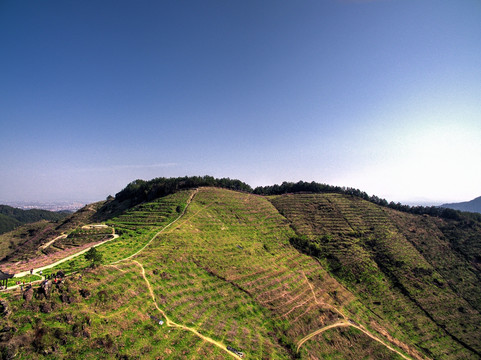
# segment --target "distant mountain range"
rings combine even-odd
[[[63,219],[71,212],[65,211],[55,212],[44,210],[37,209],[25,210],[20,209],[16,208],[6,205],[0,205],[0,234],[10,231],[14,229],[18,226],[24,224],[31,223],[42,220],[54,221]]]
[[[481,213],[481,196],[470,201],[455,203],[449,203],[441,205],[441,207],[449,208],[462,211],[475,212]]]

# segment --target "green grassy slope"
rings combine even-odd
[[[444,239],[448,229],[457,229],[460,243],[463,236],[475,241],[469,233],[459,231],[459,224],[425,216],[415,216],[380,207],[358,198],[335,194],[298,194],[272,197],[271,201],[292,223],[299,237],[293,239],[293,244],[307,252],[317,255],[335,277],[360,298],[363,304],[379,316],[379,323],[395,328],[398,338],[415,343],[424,353],[433,358],[476,359],[480,357],[481,349],[479,299],[479,277],[475,267],[466,263],[460,252],[452,251],[451,244]]]
[[[367,332],[414,358],[422,358],[412,346],[411,338],[398,327],[391,327],[388,320],[381,319],[335,279],[314,259],[297,251],[289,243],[289,239],[296,236],[286,219],[263,197],[214,188],[203,188],[196,192],[187,208],[192,191],[179,192],[149,203],[144,203],[109,221],[120,232],[120,238],[98,247],[104,258],[104,265],[78,273],[44,295],[37,290],[24,298],[18,292],[1,295],[7,299],[10,314],[1,318],[0,349],[4,357],[17,352],[19,359],[65,358],[70,359],[136,359],[143,358],[182,359],[230,359],[235,356],[224,347],[232,346],[244,352],[247,359],[329,358],[334,359],[398,359],[399,355],[347,323],[347,319],[354,319]],[[328,330],[308,340],[296,352],[300,341],[317,330],[340,322],[346,326]],[[86,265],[81,258],[53,269],[77,270]],[[162,318],[164,325],[157,324]]]

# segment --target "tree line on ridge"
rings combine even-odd
[[[142,180],[136,180],[130,183],[115,196],[115,200],[120,202],[128,199],[135,204],[156,199],[176,192],[182,190],[200,187],[218,187],[238,191],[242,191],[264,196],[275,195],[279,195],[291,193],[334,193],[357,197],[380,206],[387,207],[400,211],[420,215],[427,215],[456,220],[468,220],[481,221],[481,214],[461,212],[452,209],[434,206],[410,206],[399,203],[390,202],[375,195],[370,196],[365,192],[355,188],[335,186],[314,182],[284,182],[280,185],[260,186],[254,189],[249,185],[237,179],[223,178],[218,179],[211,176],[187,176],[183,177],[171,178],[159,177],[148,181]]]

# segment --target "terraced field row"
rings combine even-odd
[[[108,222],[120,228],[136,228],[156,226],[162,226],[167,220],[172,218],[175,214],[179,215],[183,210],[185,206],[185,196],[190,192],[184,191],[167,197],[161,198],[155,201],[143,204],[140,204]]]
[[[245,252],[256,252],[264,248],[253,240],[260,236],[243,227],[242,234],[231,238],[234,226],[240,227],[239,218],[243,224],[254,214],[236,214],[239,216],[215,216],[211,209],[222,208],[225,204],[207,203],[202,191],[198,193],[185,216],[175,227],[152,243],[153,252],[159,255],[154,259],[149,259],[147,254],[141,254],[138,259],[143,263],[161,306],[176,322],[195,327],[201,333],[248,353],[250,358],[287,358],[286,350],[270,337],[268,332],[275,332],[275,325],[269,318],[269,313],[255,302],[251,295],[225,278],[225,274],[217,270],[232,270],[232,262],[242,262],[246,257]]]
[[[272,203],[277,207],[290,219],[302,218],[308,220],[293,224],[299,232],[310,236],[329,235],[339,235],[343,236],[354,233],[361,234],[371,232],[375,229],[383,228],[387,230],[392,230],[394,229],[384,211],[375,205],[357,198],[338,194],[298,194],[294,195],[284,195],[271,197]]]

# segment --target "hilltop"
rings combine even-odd
[[[183,359],[238,359],[241,352],[248,359],[364,359],[479,359],[481,351],[480,330],[481,292],[478,285],[481,278],[481,224],[476,217],[456,212],[429,214],[430,209],[395,208],[379,199],[369,198],[350,189],[325,188],[294,193],[288,183],[277,187],[275,195],[267,188],[253,190],[236,180],[199,177],[132,182],[114,198],[91,205],[64,221],[46,241],[52,241],[62,231],[67,238],[81,234],[85,245],[93,234],[85,225],[95,221],[119,236],[102,240],[97,248],[102,257],[102,265],[94,267],[81,255],[42,272],[48,275],[61,271],[73,274],[60,284],[48,283],[21,293],[19,289],[3,293],[0,344],[2,358],[72,358],[136,359],[142,358]],[[4,262],[3,268],[8,269],[12,262]],[[36,255],[24,251],[24,257]]]

